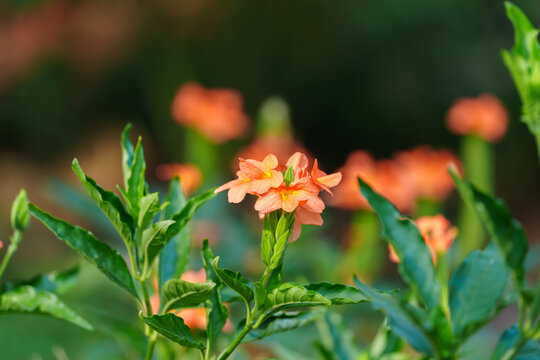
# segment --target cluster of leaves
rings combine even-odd
[[[413,222],[401,214],[388,200],[376,193],[360,179],[361,190],[378,216],[383,229],[384,237],[394,248],[400,260],[399,272],[404,281],[410,286],[411,292],[406,294],[381,292],[355,279],[356,286],[371,302],[373,307],[385,313],[387,317],[387,324],[393,333],[403,339],[418,352],[435,359],[457,359],[463,344],[468,338],[498,315],[505,307],[517,302],[521,311],[517,324],[503,332],[491,359],[511,359],[519,355],[528,355],[532,359],[540,356],[540,345],[534,341],[540,338],[539,308],[540,304],[540,286],[533,290],[525,281],[524,263],[528,244],[525,234],[520,224],[512,218],[504,202],[481,191],[471,184],[452,173],[462,199],[475,210],[491,236],[492,241],[485,249],[472,251],[457,268],[449,279],[439,273],[433,264],[429,250]]]
[[[535,28],[523,12],[516,6],[509,2],[505,3],[507,14],[515,29],[514,45],[511,51],[503,50],[502,54],[503,60],[510,72],[522,101],[522,121],[526,123],[531,133],[535,136],[540,154],[540,46],[538,42],[539,29]]]

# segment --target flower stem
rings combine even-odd
[[[151,360],[153,355],[153,352],[157,338],[155,335],[153,335],[149,337],[149,340],[147,349],[145,357],[145,360]]]
[[[11,258],[18,248],[18,244],[19,244],[22,238],[22,234],[19,230],[15,230],[12,236],[10,244],[4,257],[1,264],[0,265],[0,279],[2,278],[3,274],[5,271],[9,262],[10,262]]]

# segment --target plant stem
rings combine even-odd
[[[242,340],[251,329],[251,324],[246,323],[246,324],[242,330],[236,337],[232,343],[219,355],[218,360],[224,360],[228,358],[235,349],[240,343]]]
[[[157,339],[155,335],[151,336],[150,335],[148,345],[145,357],[145,360],[151,360],[153,355],[153,352],[155,345]]]
[[[5,271],[9,262],[10,262],[11,258],[18,248],[18,244],[19,244],[22,238],[22,235],[20,231],[16,230],[15,230],[13,234],[9,245],[6,253],[0,265],[0,279],[2,278],[3,274]]]

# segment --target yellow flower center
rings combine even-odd
[[[285,201],[291,196],[295,197],[297,195],[297,191],[293,190],[283,190],[281,193],[282,200]]]
[[[264,171],[264,176],[265,178],[269,178],[272,177],[272,174],[270,170],[269,170],[265,172]]]

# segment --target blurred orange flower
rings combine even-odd
[[[238,157],[243,158],[247,158],[262,161],[267,154],[274,154],[278,160],[279,163],[285,163],[290,156],[297,152],[307,154],[306,150],[290,136],[280,136],[269,134],[257,138],[249,145],[239,152]],[[237,167],[236,161],[233,166]]]
[[[156,172],[158,178],[163,181],[168,181],[174,177],[174,176],[178,176],[180,178],[182,189],[187,196],[193,193],[198,189],[202,182],[203,176],[199,168],[192,164],[188,163],[181,164],[177,163],[172,163],[170,164],[163,164],[158,166]]]
[[[508,114],[504,106],[498,98],[490,94],[483,94],[475,98],[462,98],[457,100],[448,111],[446,118],[446,123],[449,130],[454,133],[460,135],[474,134],[481,137],[490,142],[497,142],[505,135],[508,124]]]
[[[202,307],[200,308],[189,308],[178,311],[172,310],[170,312],[175,314],[183,319],[185,324],[191,329],[206,329],[206,309]],[[186,271],[181,277],[182,280],[194,283],[202,283],[206,282],[206,272],[204,268],[197,271]],[[150,300],[151,307],[153,315],[159,313],[160,300],[159,295],[156,293]],[[234,329],[228,318],[223,330],[226,332],[230,332]]]
[[[194,83],[188,83],[180,87],[172,103],[172,114],[175,121],[182,125],[194,128],[212,141],[219,144],[238,137],[245,134],[248,130],[250,126],[247,115],[243,112],[243,101],[241,96],[237,91],[226,89],[206,89],[198,84]]]
[[[446,253],[451,246],[458,233],[457,228],[452,226],[449,220],[440,214],[435,216],[427,216],[418,218],[415,223],[431,253],[433,263],[437,265],[437,255]],[[391,261],[398,263],[401,261],[390,244],[389,246],[389,256]]]
[[[454,187],[454,183],[448,172],[449,165],[460,172],[461,164],[457,156],[449,150],[435,150],[428,146],[420,146],[411,150],[398,153],[395,158],[400,167],[403,175],[409,178],[417,197],[426,198],[438,201],[442,201],[447,197]]]
[[[240,169],[237,173],[238,178],[216,189],[215,193],[229,189],[229,202],[240,202],[248,194],[257,195],[258,199],[255,204],[255,210],[259,212],[259,216],[263,219],[265,214],[281,209],[286,212],[297,211],[291,241],[296,240],[299,236],[302,224],[311,225],[322,225],[321,214],[325,206],[322,200],[318,196],[321,190],[327,190],[331,187],[335,186],[341,181],[341,173],[328,175],[320,170],[316,161],[311,172],[307,171],[309,161],[305,154],[298,152],[290,157],[285,164],[279,164],[274,154],[266,155],[264,162],[240,159]],[[293,177],[290,183],[285,183],[283,173],[276,170],[285,171],[290,167],[293,171]],[[257,168],[250,173],[246,172],[246,164]],[[253,186],[252,183],[256,185],[259,178],[265,181],[264,186]]]
[[[329,205],[340,207],[347,209],[368,209],[369,205],[367,201],[361,193],[357,177],[360,177],[370,185],[376,191],[384,196],[403,212],[407,212],[413,208],[415,201],[415,191],[412,191],[411,182],[407,177],[402,174],[398,163],[391,160],[376,161],[368,152],[359,150],[352,153],[348,157],[344,166],[338,170],[343,174],[343,181],[335,189],[333,198],[329,198]]]

